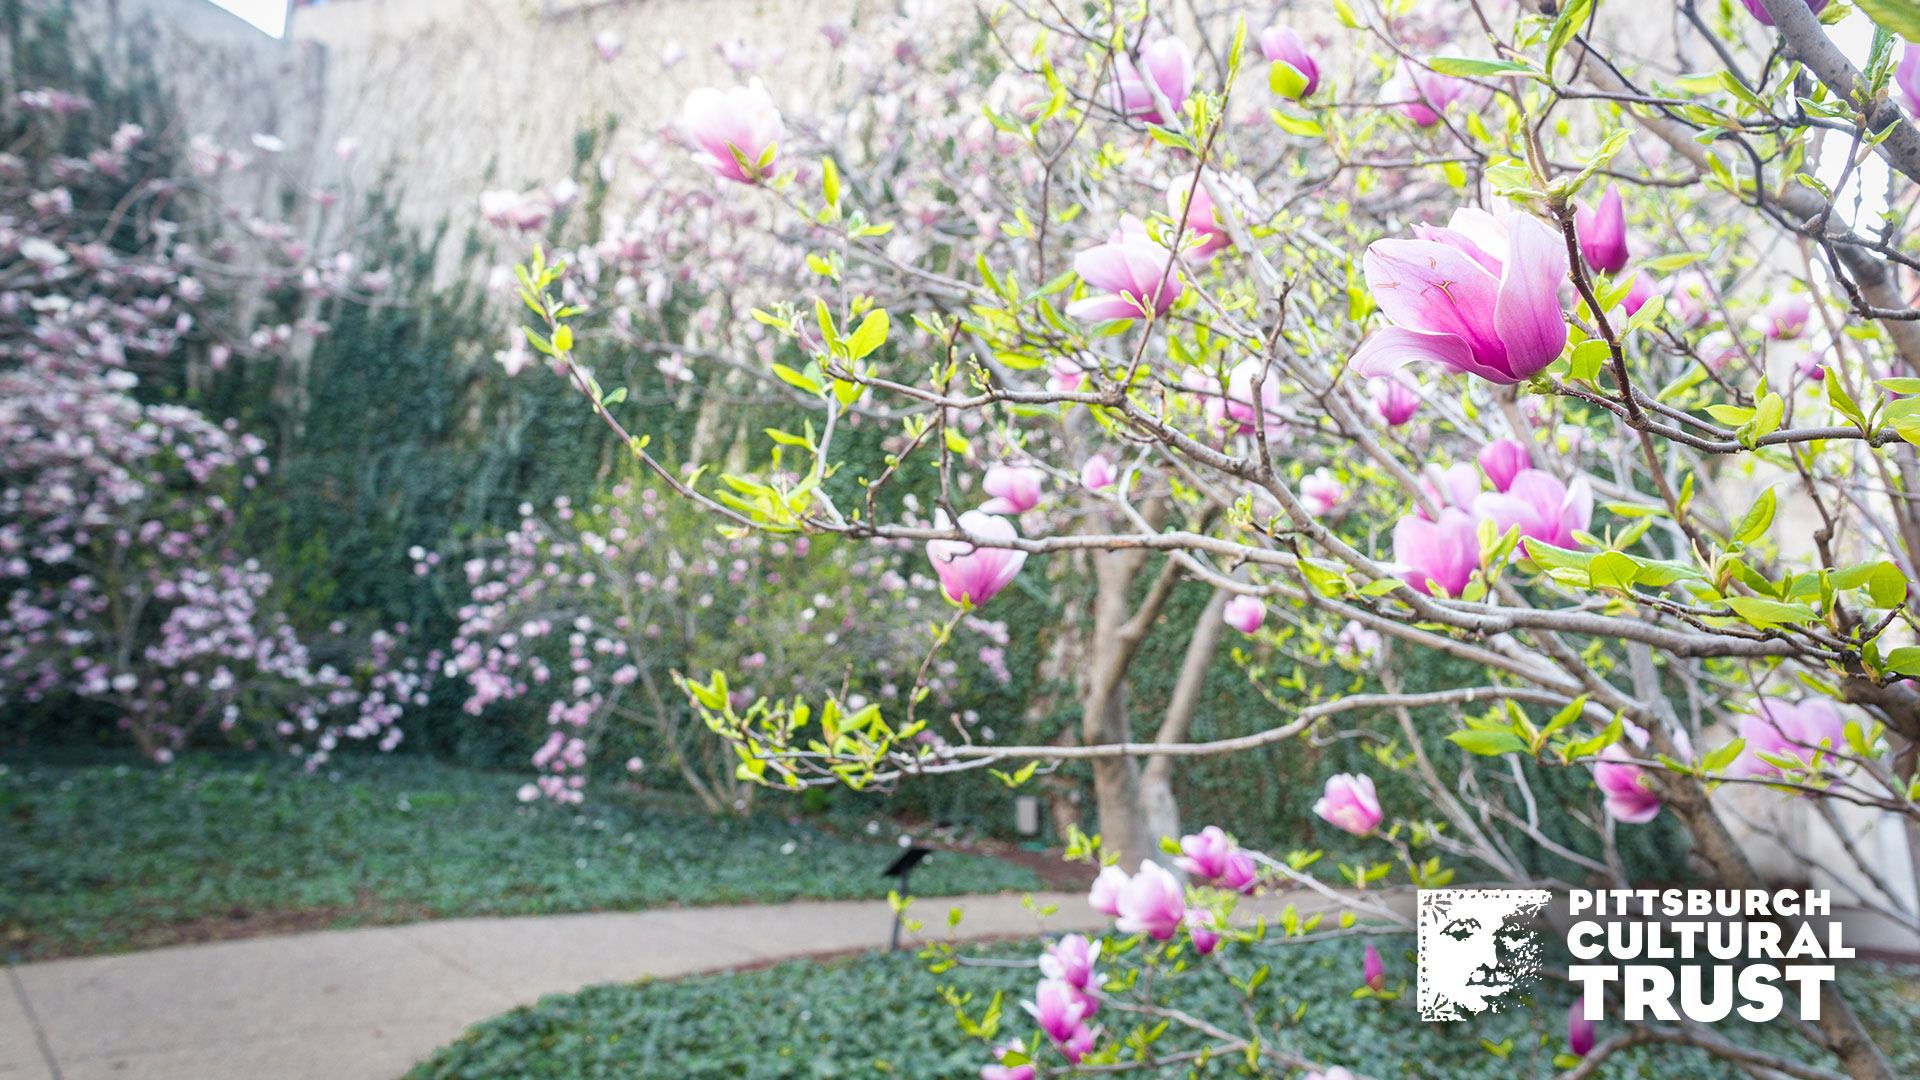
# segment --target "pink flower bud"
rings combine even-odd
[[[1119,899],[1121,891],[1129,881],[1128,875],[1117,866],[1110,865],[1102,868],[1090,890],[1088,899],[1090,906],[1096,911],[1110,917],[1119,915]]]
[[[1312,96],[1319,84],[1319,67],[1296,32],[1289,27],[1273,26],[1260,33],[1259,44],[1263,56],[1271,63],[1284,63],[1291,67],[1305,79],[1305,85],[1298,95],[1302,99]]]
[[[1414,389],[1399,379],[1391,376],[1369,379],[1368,389],[1377,412],[1390,427],[1396,427],[1406,424],[1419,410],[1421,401]]]
[[[1604,797],[1604,809],[1610,817],[1627,824],[1643,824],[1654,819],[1659,813],[1662,803],[1641,767],[1622,760],[1628,756],[1617,744],[1602,750],[1602,758],[1607,759],[1591,766],[1594,778]]]
[[[1031,466],[994,465],[987,469],[981,488],[992,498],[979,508],[984,513],[1018,515],[1031,509],[1038,504],[1046,475],[1042,469]]]
[[[1223,610],[1223,619],[1230,626],[1244,634],[1251,635],[1257,632],[1263,623],[1266,612],[1266,604],[1256,597],[1245,595],[1236,595],[1227,602]]]
[[[1567,1039],[1570,1051],[1575,1057],[1585,1057],[1593,1048],[1595,1041],[1595,1024],[1585,1017],[1583,1002],[1576,1000],[1570,1007],[1568,1013],[1568,1034]]]
[[[1315,814],[1336,827],[1356,836],[1369,836],[1381,823],[1383,815],[1372,780],[1364,774],[1338,774],[1327,779],[1323,795],[1313,808]]]
[[[1386,989],[1386,974],[1384,964],[1377,947],[1370,942],[1365,948],[1363,963],[1363,981],[1366,986],[1377,992]]]
[[[1117,474],[1113,466],[1104,455],[1095,454],[1084,463],[1080,476],[1082,485],[1086,490],[1095,492],[1103,490],[1117,482]]]
[[[1609,185],[1595,210],[1589,211],[1583,207],[1576,210],[1576,232],[1583,257],[1592,269],[1614,275],[1626,266],[1628,256],[1623,205],[1617,186]]]
[[[1196,953],[1201,956],[1207,956],[1217,949],[1221,936],[1213,914],[1208,910],[1200,908],[1192,908],[1185,913],[1184,922],[1187,928]]]
[[[1515,476],[1523,470],[1531,467],[1530,453],[1526,446],[1516,440],[1503,438],[1488,444],[1478,455],[1479,463],[1491,481],[1496,491],[1504,493],[1509,489]]]

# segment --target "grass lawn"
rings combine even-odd
[[[525,777],[451,767],[416,758],[351,759],[311,776],[282,761],[194,757],[164,768],[143,764],[48,764],[17,761],[0,766],[0,955],[25,960],[269,932],[468,915],[513,915],[792,900],[885,897],[887,883],[877,873],[899,850],[884,838],[850,837],[766,814],[746,820],[718,820],[684,807],[661,807],[604,788],[582,808],[518,804],[513,793]],[[1041,888],[1032,870],[976,854],[942,851],[915,873],[913,891],[924,896]]]
[[[799,961],[741,973],[592,988],[549,998],[478,1025],[412,1071],[405,1080],[635,1080],[657,1077],[745,1080],[858,1077],[971,1080],[987,1059],[988,1045],[963,1036],[936,990],[947,985],[974,996],[966,1010],[977,1020],[996,991],[1004,991],[1002,1036],[1036,1037],[1018,1002],[1032,992],[1034,970],[964,966],[936,975],[911,954],[879,954],[828,961]],[[1327,1064],[1343,1064],[1382,1080],[1502,1080],[1554,1076],[1551,1057],[1564,1049],[1566,1007],[1572,996],[1563,992],[1544,1003],[1455,1025],[1422,1023],[1406,999],[1394,1004],[1350,998],[1359,977],[1359,944],[1349,941],[1260,947],[1273,971],[1254,999],[1287,1048]],[[1850,972],[1850,994],[1894,1061],[1895,1075],[1920,1077],[1920,982],[1863,964]],[[1611,1058],[1598,1075],[1613,1080],[1641,1077],[1734,1080],[1739,1074],[1714,1067],[1698,1051],[1631,1050]],[[1183,988],[1170,1003],[1220,1020],[1238,1016],[1237,1000],[1216,971],[1194,971],[1170,984]],[[1034,948],[999,945],[961,951],[962,956],[1000,961],[1031,958]],[[1789,1048],[1784,1025],[1774,1025],[1760,1037],[1775,1052]],[[1134,1026],[1127,1017],[1109,1008],[1096,1018],[1111,1031]],[[1206,1077],[1237,1076],[1232,1062],[1217,1061],[1197,1073]],[[1504,1059],[1481,1047],[1480,1038],[1511,1045]],[[1252,965],[1243,951],[1230,960],[1243,975]],[[1732,1023],[1715,1026],[1721,1035],[1743,1037]],[[1382,949],[1395,958],[1408,943]],[[1183,1068],[1164,1072],[1167,1077],[1191,1075]]]

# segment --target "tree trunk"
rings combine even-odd
[[[1159,744],[1180,742],[1186,739],[1204,687],[1207,672],[1216,653],[1224,622],[1222,612],[1229,597],[1225,590],[1216,590],[1200,614],[1189,639],[1178,676],[1154,741]],[[1172,785],[1174,758],[1162,756],[1150,758],[1141,770],[1140,786],[1146,825],[1151,838],[1176,837],[1183,831],[1179,810]]]
[[[1125,673],[1134,651],[1126,637],[1131,586],[1144,559],[1136,553],[1106,551],[1092,554],[1096,588],[1089,654],[1089,678],[1083,706],[1082,737],[1089,744],[1122,742],[1130,740]],[[1121,867],[1132,868],[1156,856],[1157,848],[1149,834],[1140,795],[1138,762],[1128,757],[1095,758],[1093,765],[1095,799],[1103,850],[1118,857]]]

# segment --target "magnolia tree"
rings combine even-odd
[[[99,704],[148,756],[165,762],[203,731],[227,732],[236,742],[285,746],[317,765],[345,739],[396,746],[400,712],[423,699],[430,671],[397,648],[400,628],[348,643],[336,626],[321,643],[302,640],[278,608],[272,573],[236,546],[237,507],[268,471],[265,441],[184,405],[155,402],[168,391],[203,384],[232,363],[270,363],[325,327],[307,320],[274,323],[246,317],[267,289],[295,288],[311,301],[326,295],[364,296],[370,282],[341,257],[317,258],[291,226],[234,212],[216,194],[219,177],[271,156],[278,142],[262,135],[245,154],[198,136],[182,154],[167,138],[96,113],[93,101],[59,89],[34,87],[0,105],[0,128],[11,135],[0,168],[0,705],[83,702]]]
[[[593,764],[641,775],[650,759],[667,768],[714,813],[745,812],[759,786],[762,763],[711,737],[673,681],[678,672],[727,666],[740,680],[727,696],[741,706],[768,692],[803,694],[822,684],[850,686],[843,703],[851,710],[907,707],[907,691],[924,686],[929,708],[951,704],[961,666],[944,654],[922,669],[925,649],[916,624],[939,605],[930,575],[893,546],[816,551],[810,539],[752,533],[722,539],[688,503],[623,482],[586,507],[562,496],[545,515],[523,505],[521,523],[463,564],[470,592],[445,668],[471,690],[463,708],[476,716],[515,700],[541,703],[547,732],[532,757],[539,776],[520,790],[522,799],[582,800]],[[1004,681],[1006,626],[968,615],[962,628],[988,672]],[[922,732],[923,742],[938,743],[945,724]]]
[[[1230,1056],[1250,1070],[1339,1069],[1254,1003],[1260,950],[1315,930],[1297,917],[1259,934],[1232,920],[1235,898],[1287,884],[1334,893],[1309,854],[1270,856],[1235,843],[1232,822],[1178,837],[1155,789],[1177,761],[1290,742],[1362,741],[1370,771],[1329,777],[1316,813],[1378,853],[1343,882],[1628,884],[1617,838],[1658,820],[1683,831],[1701,874],[1728,886],[1760,887],[1756,853],[1770,844],[1849,885],[1845,899],[1920,930],[1897,875],[1857,842],[1864,822],[1915,837],[1920,658],[1908,596],[1920,551],[1920,318],[1903,275],[1919,265],[1903,226],[1920,174],[1920,63],[1895,34],[1920,34],[1906,5],[1877,2],[1848,53],[1828,27],[1848,10],[1800,0],[1648,8],[1594,2],[1424,5],[1337,0],[1312,23],[1265,27],[1229,5],[1021,5],[832,31],[843,60],[809,112],[781,108],[762,82],[692,92],[676,133],[693,160],[650,146],[643,201],[600,242],[520,268],[531,343],[661,479],[734,538],[758,534],[921,546],[957,619],[1039,570],[1088,577],[1078,745],[1005,745],[960,726],[927,743],[911,711],[851,703],[829,680],[807,694],[734,695],[738,672],[685,677],[690,697],[755,778],[776,786],[881,785],[990,767],[1017,783],[1070,761],[1092,764],[1100,837],[1072,847],[1105,863],[1089,902],[1117,920],[1103,942],[1069,937],[1050,946],[1026,1008],[1036,1027],[1001,1045],[983,1078],[1154,1068]],[[658,461],[621,400],[574,352],[586,334],[613,336],[713,382],[777,385],[811,416],[768,435],[774,460],[688,476]],[[1274,707],[1251,735],[1189,739],[1181,694],[1148,733],[1127,710],[1126,668],[1182,580],[1216,593],[1200,625],[1174,628],[1203,668],[1224,628]],[[1557,1066],[1582,1077],[1632,1045],[1683,1044],[1762,1075],[1892,1077],[1886,1057],[1832,985],[1787,1057],[1693,1025],[1571,1023]],[[1231,980],[1247,1009],[1198,1017],[1155,996],[1179,978]],[[885,467],[848,475],[847,433],[877,424],[891,433]],[[672,341],[645,339],[646,314],[675,294],[697,297],[698,312]],[[1558,772],[1589,794],[1563,813],[1542,811]],[[1808,851],[1790,816],[1830,822],[1833,842]],[[1363,891],[1341,902],[1389,927],[1400,918]],[[998,1006],[962,1020],[986,1039],[1008,1034]],[[896,491],[924,477],[939,493],[924,514]],[[1429,655],[1472,678],[1421,682]],[[1421,798],[1382,805],[1385,774]],[[1368,951],[1366,983],[1385,987],[1377,950]]]

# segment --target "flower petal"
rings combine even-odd
[[[1558,291],[1569,273],[1569,257],[1563,238],[1538,219],[1518,215],[1509,223],[1509,255],[1498,289],[1498,296],[1494,311],[1494,325],[1506,349],[1507,382],[1516,383],[1531,377],[1557,359],[1565,346],[1568,330]]]
[[[1424,361],[1438,363],[1454,371],[1475,370],[1470,347],[1462,338],[1451,334],[1425,332],[1390,325],[1377,331],[1364,342],[1351,359],[1350,366],[1356,374],[1366,377],[1389,376],[1408,363]]]

